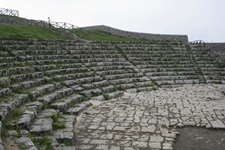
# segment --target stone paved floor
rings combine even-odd
[[[175,142],[176,134],[180,134],[176,131],[176,127],[189,126],[194,126],[210,128],[220,128],[225,129],[225,100],[224,95],[220,90],[223,86],[213,85],[185,85],[180,87],[174,88],[160,89],[156,91],[135,93],[125,93],[123,97],[111,100],[103,103],[90,109],[84,113],[76,125],[75,131],[76,137],[76,145],[77,149],[84,150],[88,149],[91,150],[97,149],[102,150],[140,150],[144,149],[157,150],[163,149],[164,150],[173,150],[173,143]]]

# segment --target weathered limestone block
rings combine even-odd
[[[65,122],[65,128],[63,129],[58,129],[58,130],[54,132],[54,137],[59,141],[66,140],[64,139],[71,141],[74,139],[74,131],[73,133],[75,123],[76,121],[76,116],[72,115],[63,115],[63,118],[60,118],[59,121]]]
[[[56,115],[59,113],[59,110],[51,109],[47,109],[45,110],[40,114],[39,114],[38,118],[48,118],[49,116]]]
[[[84,103],[79,104],[72,108],[69,108],[66,112],[66,113],[75,115],[79,115],[83,110],[93,105],[91,104],[93,103],[87,102],[82,102]]]
[[[37,97],[46,93],[52,92],[53,90],[58,89],[62,87],[60,84],[61,83],[57,83],[55,84],[50,84],[35,88],[34,91],[33,90],[30,94],[34,97]]]
[[[31,122],[37,114],[37,112],[33,111],[26,110],[23,114],[21,118],[20,118],[18,122],[18,126],[23,129],[29,129],[30,128],[30,124]]]
[[[69,88],[66,88],[58,90],[51,94],[43,96],[43,97],[38,98],[38,101],[43,102],[51,103],[57,99],[64,97],[64,96],[72,94],[73,90],[74,89]]]
[[[37,71],[41,71],[50,70],[57,69],[57,65],[44,65],[40,66],[34,66],[36,72]]]
[[[118,84],[129,83],[133,82],[133,78],[129,78],[127,79],[122,79],[112,80],[108,81],[113,84],[117,84],[116,85]]]
[[[20,144],[24,144],[26,149],[33,150],[37,150],[37,149],[34,144],[29,137],[22,137],[18,139],[17,138],[16,143]]]
[[[64,111],[71,105],[82,101],[83,97],[81,95],[75,94],[71,96],[70,96],[63,100],[65,101],[61,102],[56,102],[51,104],[51,107],[58,109],[61,111]]]
[[[36,119],[32,126],[31,125],[31,129],[30,132],[33,133],[40,133],[52,131],[52,126],[53,120],[50,118],[44,118],[40,119]]]
[[[76,92],[83,91],[84,89],[85,88],[78,86],[80,85],[76,85],[69,87],[71,88]]]
[[[115,86],[111,85],[104,87],[101,88],[103,92],[107,92],[106,93],[114,91],[116,88]]]
[[[109,97],[110,98],[114,98],[119,97],[124,95],[124,92],[120,91],[116,91],[114,92],[108,93]]]
[[[88,97],[90,97],[98,95],[102,93],[102,90],[100,89],[94,89],[90,90],[82,91],[81,94],[83,94]]]
[[[20,106],[23,103],[28,99],[28,95],[24,94],[15,94],[13,97],[9,97],[5,103],[0,103],[0,120],[3,120],[11,110],[12,108]]]
[[[101,81],[92,83],[95,87],[100,87],[109,85],[109,82],[106,80]]]
[[[152,86],[152,82],[150,81],[146,81],[148,82],[136,82],[135,84],[139,87],[148,86]]]
[[[82,84],[82,87],[84,87],[84,89],[88,89],[89,90],[94,88],[96,87],[92,84]]]

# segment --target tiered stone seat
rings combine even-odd
[[[23,42],[19,42],[17,43],[15,42],[13,46],[9,41],[10,46],[6,45],[3,45],[4,49],[2,53],[1,62],[6,62],[11,65],[1,65],[3,69],[0,69],[1,75],[0,83],[1,89],[1,97],[4,96],[4,101],[0,102],[1,110],[0,115],[2,121],[13,108],[13,107],[17,107],[24,103],[24,111],[22,115],[18,121],[17,126],[22,129],[30,130],[31,134],[39,131],[48,132],[52,127],[50,119],[46,118],[39,118],[41,113],[43,115],[46,105],[51,103],[62,99],[70,95],[75,91],[71,88],[63,86],[63,83],[55,82],[55,75],[77,74],[83,72],[87,72],[87,68],[73,60],[75,59],[70,55],[65,54],[66,50],[61,51],[61,52],[54,49],[55,47],[50,44],[47,47],[38,45],[39,43],[34,43],[38,46],[35,47],[35,45],[23,46]],[[30,139],[23,140],[22,138],[22,142],[19,139],[18,143],[25,143]],[[38,50],[39,46],[42,49],[50,49],[48,50]],[[46,124],[51,124],[47,127],[43,126]],[[15,94],[13,93],[23,93],[21,94]],[[3,52],[7,50],[8,48],[8,52]],[[25,103],[29,101],[33,102]],[[4,67],[9,67],[5,69]],[[66,106],[68,107],[68,103]]]
[[[108,81],[109,81],[109,83],[114,85],[114,86],[120,90],[128,90],[132,91],[151,90],[152,86],[150,82],[148,78],[142,78],[144,73],[140,73],[123,55],[118,49],[116,46],[111,43],[106,43],[102,42],[100,43],[96,42],[92,44],[94,45],[91,52],[88,53],[92,54],[102,54],[98,56],[94,55],[94,59],[81,59],[85,62],[84,65],[88,67],[96,73]],[[150,83],[147,87],[147,82],[145,85],[138,82],[143,82],[142,81],[144,80],[149,82]],[[136,83],[137,81],[138,83],[137,85]],[[101,49],[100,51],[98,50]]]
[[[173,43],[167,42],[169,43],[161,43],[147,44],[149,43],[117,44],[120,46],[130,62],[135,66],[142,72],[151,79],[151,81],[160,86],[164,86],[182,84],[190,84],[199,83],[199,81],[195,71],[193,68],[194,65],[191,62],[190,52],[189,54],[185,45],[181,43]]]
[[[132,92],[147,90],[152,90],[156,86],[166,86],[170,85],[199,83],[199,77],[196,73],[196,65],[193,61],[194,57],[204,77],[208,83],[221,83],[224,79],[225,71],[216,64],[212,59],[208,57],[206,52],[197,47],[193,47],[190,53],[184,44],[178,43],[154,43],[120,42],[116,43],[110,42],[95,42],[85,43],[73,41],[19,40],[9,40],[0,40],[0,128],[11,110],[15,108],[21,108],[22,113],[14,123],[13,127],[23,133],[31,134],[38,138],[41,133],[49,134],[49,138],[53,141],[53,145],[59,149],[64,149],[59,145],[66,140],[73,142],[74,137],[73,130],[74,124],[76,120],[76,116],[84,110],[92,105],[88,100],[92,99],[101,100],[105,100],[122,95],[124,90]],[[35,149],[35,144],[27,135],[25,138],[19,138],[16,143],[23,143],[28,148]],[[55,128],[57,122],[61,127]],[[0,138],[0,150],[2,145]],[[210,73],[212,70],[214,74]],[[73,149],[75,147],[68,147]]]
[[[206,47],[200,44],[191,44],[191,46],[192,52],[195,57],[195,60],[201,69],[203,75],[207,83],[224,83],[225,79],[225,70],[224,68],[219,66],[218,62],[213,58],[210,55],[210,50]]]

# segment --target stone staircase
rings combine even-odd
[[[194,84],[199,83],[199,79],[196,73],[193,69],[195,65],[191,59],[191,54],[187,50],[186,45],[178,42],[167,42],[165,43],[144,43],[122,44],[118,44],[126,55],[129,61],[149,78],[156,85],[160,87],[167,87],[175,85],[184,84]]]
[[[194,57],[196,62],[201,70],[203,75],[206,82],[207,83],[224,84],[225,78],[225,68],[220,66],[218,63],[218,61],[214,60],[210,55],[210,49],[207,47],[203,45],[194,44],[190,44],[192,51]]]
[[[39,148],[37,143],[41,141],[50,141],[50,146],[56,149],[74,149],[74,136],[73,128],[76,121],[76,116],[93,104],[88,100],[106,100],[123,95],[124,91],[130,92],[149,91],[154,90],[160,87],[169,87],[184,84],[211,83],[220,83],[224,82],[224,68],[220,68],[213,60],[209,58],[206,49],[192,45],[189,50],[185,44],[177,42],[150,43],[136,42],[87,42],[55,40],[20,40],[0,39],[0,128],[0,132],[6,139],[12,133],[19,135],[14,136],[16,143],[25,147],[24,149],[35,149]],[[0,137],[0,149],[3,149],[3,143]],[[6,131],[10,133],[5,134]]]

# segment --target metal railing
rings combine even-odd
[[[0,8],[0,14],[4,15],[15,16],[19,17],[19,11],[17,10],[10,9],[4,8]]]

